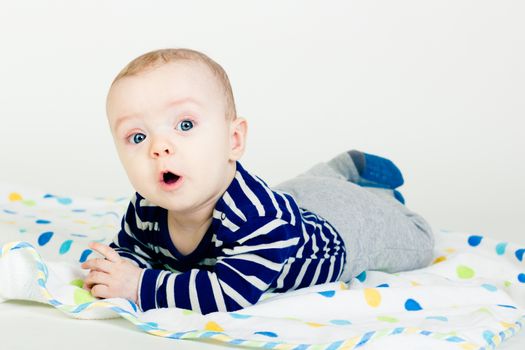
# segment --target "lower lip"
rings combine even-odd
[[[168,191],[173,191],[181,187],[184,181],[184,179],[183,177],[179,177],[176,182],[175,182],[168,184],[163,181],[160,182],[160,185],[163,190]]]

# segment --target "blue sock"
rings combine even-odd
[[[379,187],[391,189],[395,189],[403,184],[404,180],[401,172],[393,162],[388,159],[375,155],[362,152],[356,150],[352,150],[347,152],[352,159],[360,177],[359,183],[358,184],[362,186]],[[400,199],[395,197],[403,203]]]
[[[399,191],[395,190],[393,192],[395,199],[396,199],[403,204],[405,204],[405,200],[403,196]]]

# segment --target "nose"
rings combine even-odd
[[[172,155],[174,153],[174,149],[172,145],[164,138],[161,138],[157,137],[151,145],[150,149],[150,153],[151,157],[155,159],[160,157]]]

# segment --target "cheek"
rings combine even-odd
[[[131,180],[136,179],[140,177],[145,175],[148,169],[148,167],[144,165],[144,160],[132,154],[127,153],[119,154],[122,165],[128,176]]]

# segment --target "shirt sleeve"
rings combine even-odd
[[[234,234],[236,239],[229,242],[225,240],[221,253],[212,271],[201,269],[194,269],[181,273],[176,273],[153,269],[144,269],[139,286],[139,305],[143,311],[155,308],[175,307],[188,309],[205,314],[217,311],[234,311],[255,304],[278,276],[289,258],[295,253],[299,239],[297,230],[290,224],[280,219],[263,217],[252,220],[241,226]]]
[[[135,208],[137,198],[136,194],[131,201],[121,221],[121,228],[118,234],[117,234],[109,245],[112,248],[122,257],[130,261],[134,264],[141,268],[152,268],[152,258],[148,252],[149,250],[147,246],[140,241],[139,237],[136,237],[143,231],[137,227],[138,216],[136,215]]]

